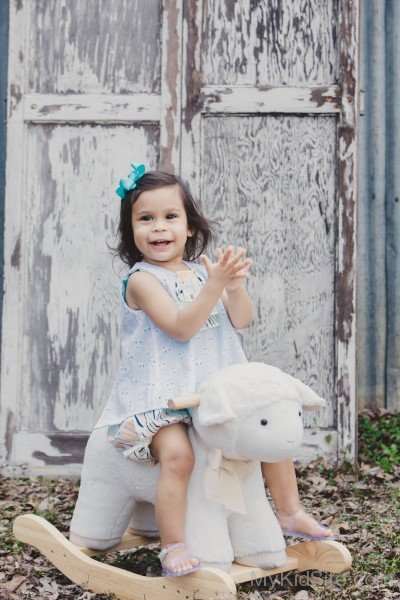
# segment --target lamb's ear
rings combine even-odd
[[[201,395],[200,404],[197,410],[199,424],[203,426],[209,426],[226,423],[235,420],[236,416],[232,411],[229,397],[223,384],[217,377],[213,377],[211,381],[207,382],[200,388],[199,392]]]
[[[311,388],[300,381],[299,379],[289,376],[291,381],[298,391],[303,409],[306,411],[318,410],[326,407],[326,400],[318,396]]]

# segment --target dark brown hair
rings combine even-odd
[[[125,198],[121,200],[119,227],[119,242],[117,247],[111,249],[115,255],[120,257],[124,263],[128,264],[130,268],[137,262],[142,260],[143,255],[135,245],[132,226],[132,208],[142,192],[156,189],[161,187],[179,184],[181,195],[187,218],[188,226],[194,233],[192,237],[188,237],[185,247],[183,259],[188,260],[196,260],[205,250],[208,244],[212,241],[215,227],[218,223],[204,217],[200,208],[197,204],[187,184],[181,177],[162,171],[152,171],[144,174],[136,183],[136,187],[126,194]]]

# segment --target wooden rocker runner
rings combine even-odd
[[[106,550],[97,550],[101,545],[93,543],[92,549],[73,543],[43,518],[33,515],[21,515],[14,520],[14,537],[35,547],[73,582],[92,592],[114,594],[119,600],[141,600],[145,598],[192,599],[200,600],[235,597],[237,584],[258,580],[290,571],[318,570],[331,573],[341,573],[349,569],[352,563],[350,552],[340,543],[332,540],[303,542],[285,548],[281,530],[266,497],[259,462],[278,462],[294,455],[300,447],[303,430],[301,410],[317,410],[326,402],[298,380],[261,362],[226,367],[207,379],[197,395],[170,400],[169,407],[176,409],[198,407],[192,414],[193,426],[188,429],[195,456],[195,465],[189,482],[186,521],[186,540],[204,567],[188,575],[174,578],[141,576],[94,560],[93,556],[157,543],[157,526],[144,518],[140,519],[140,507],[152,507],[159,466],[152,468],[134,461],[128,465],[132,483],[128,490],[132,502],[132,514],[129,507],[115,544],[113,535]],[[102,541],[106,536],[92,534],[98,523],[113,522],[113,514],[121,514],[121,507],[113,505],[113,495],[106,506],[101,506],[102,494],[92,488],[91,481],[84,483],[82,477],[79,498],[75,509],[81,516],[72,519],[71,530],[76,535]],[[126,463],[112,447],[109,453],[111,466],[103,459],[99,468],[116,470],[115,464],[126,467]],[[84,510],[77,509],[82,493]],[[85,453],[84,467],[91,473]],[[93,523],[85,533],[86,520]],[[218,424],[216,437],[214,424]],[[131,513],[136,519],[129,521]]]
[[[91,558],[102,553],[73,545],[65,536],[46,520],[35,515],[28,515],[17,516],[14,523],[14,536],[19,540],[35,547],[67,577],[81,587],[95,593],[114,594],[120,600],[143,600],[143,598],[162,598],[178,600],[185,598],[200,600],[235,597],[237,584],[295,570],[299,572],[309,570],[316,570],[332,573],[341,573],[349,569],[352,561],[350,553],[344,545],[335,541],[311,542],[298,543],[287,548],[287,563],[282,567],[265,570],[233,563],[230,575],[220,569],[204,568],[180,578],[148,577],[132,573],[119,568],[101,563]],[[124,550],[154,544],[157,540],[127,533],[118,545],[106,552]]]

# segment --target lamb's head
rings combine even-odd
[[[303,433],[302,410],[317,410],[325,405],[325,401],[299,380],[266,363],[246,363],[226,367],[205,380],[199,391],[201,395],[200,405],[193,415],[193,422],[196,430],[207,445],[221,449],[226,458],[245,460],[253,459],[268,462],[279,462],[295,455],[301,444]]]

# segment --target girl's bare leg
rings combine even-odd
[[[194,454],[189,439],[186,425],[182,423],[176,423],[160,429],[154,437],[150,447],[152,456],[160,461],[160,474],[156,490],[155,508],[157,521],[161,539],[162,548],[172,543],[184,542],[185,534],[185,522],[188,484],[194,464]],[[173,558],[184,556],[188,551],[184,548],[179,548],[170,552],[163,560],[164,566],[170,566]],[[173,571],[178,572],[198,566],[199,562],[197,558],[191,556],[190,560],[183,561]]]
[[[282,515],[277,514],[278,521],[282,521],[281,515],[287,516],[292,516],[302,508],[299,496],[295,470],[293,460],[289,459],[278,463],[261,463],[262,472],[274,501],[276,509]],[[317,521],[305,512],[299,515],[296,520],[296,529],[310,535],[322,535],[328,537],[332,537],[333,533],[329,528],[322,531],[318,526]]]

